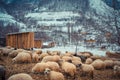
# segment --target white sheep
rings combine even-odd
[[[50,69],[56,71],[60,71],[60,67],[58,63],[57,62],[53,62],[50,61],[46,62],[46,63]]]
[[[49,80],[65,80],[64,75],[61,73],[60,72],[52,71],[48,68],[46,68],[44,72],[44,74],[47,74],[49,78]]]
[[[32,69],[32,72],[35,73],[43,73],[45,69],[46,68],[50,68],[47,66],[49,65],[43,62],[39,62],[41,63],[37,63]]]
[[[8,80],[33,80],[33,79],[29,74],[23,73],[18,73],[20,74],[15,74],[9,77]]]
[[[92,61],[94,62],[90,64],[94,67],[94,68],[98,70],[99,69],[105,69],[105,65],[104,61],[103,61],[99,59],[94,60],[96,61]]]
[[[60,64],[62,69],[65,73],[70,75],[71,76],[75,78],[75,76],[77,69],[75,65],[71,63],[67,62],[63,60],[60,60],[59,63]]]
[[[24,62],[22,63],[27,62],[31,62],[32,58],[31,60],[31,55],[29,53],[21,52],[16,56],[16,57],[12,59],[13,63],[18,62],[19,63],[21,63]]]
[[[106,68],[113,68],[114,64],[113,60],[105,60],[104,62],[106,66]]]
[[[57,62],[60,60],[60,56],[56,55],[52,56],[45,56],[42,60],[42,62],[52,61]]]
[[[90,64],[94,61],[90,58],[87,58],[85,62],[85,64]]]
[[[93,77],[94,71],[94,67],[92,65],[86,64],[81,64],[81,68],[82,72],[83,75],[88,74],[92,79]]]

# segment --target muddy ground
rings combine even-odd
[[[6,80],[12,75],[14,74],[21,73],[22,72],[27,73],[31,75],[33,79],[38,80],[49,80],[42,74],[33,74],[31,71],[32,67],[37,63],[29,63],[17,64],[13,64],[11,60],[13,59],[9,57],[2,56],[2,59],[5,61],[1,61],[0,59],[0,64],[1,64],[5,65],[6,69]],[[103,70],[95,70],[94,73],[94,78],[92,79],[88,76],[81,76],[81,72],[79,71],[77,71],[76,79],[68,78],[65,77],[65,80],[120,80],[120,77],[115,77],[113,74],[113,70],[111,69],[107,69]]]

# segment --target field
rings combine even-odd
[[[11,60],[13,59],[9,57],[2,56],[2,59],[4,59],[2,62],[0,59],[0,64],[3,64],[6,68],[6,80],[12,75],[15,74],[23,72],[26,73],[30,74],[33,78],[33,79],[38,80],[47,80],[49,79],[45,77],[44,74],[33,74],[31,71],[32,67],[37,63],[27,63],[17,64],[13,64]],[[104,70],[95,70],[94,74],[94,78],[92,79],[90,77],[86,76],[81,76],[81,72],[79,71],[77,71],[76,79],[75,80],[120,80],[120,77],[115,77],[113,74],[113,70],[111,69],[106,69]],[[73,80],[70,76],[70,78],[66,78],[65,76],[65,80]]]

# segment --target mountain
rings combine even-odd
[[[65,33],[68,32],[68,27],[71,27],[70,31],[75,33],[82,32],[88,32],[88,33],[98,37],[102,34],[105,38],[104,34],[108,32],[112,33],[113,31],[116,36],[116,30],[114,26],[114,10],[112,6],[112,0],[0,0],[0,17],[4,16],[10,16],[8,17],[3,17],[4,19],[4,20],[2,19],[0,23],[3,25],[0,27],[3,27],[4,25],[3,24],[10,23],[6,25],[5,26],[9,27],[10,26],[18,27],[20,30],[21,31],[41,31],[56,32],[59,30],[59,32]],[[116,9],[118,12],[120,11],[119,4],[120,1],[118,0],[114,3],[116,3]],[[118,22],[120,19],[119,14],[116,15],[118,16],[117,18]],[[11,21],[4,21],[8,19]],[[120,23],[116,23],[119,25],[120,25]],[[11,31],[12,33],[12,30]]]

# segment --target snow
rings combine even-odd
[[[4,13],[0,13],[0,22],[3,22],[3,27],[6,27],[8,25],[13,25],[11,26],[16,25],[19,27],[26,27],[26,25],[24,23],[18,22],[14,19],[15,18],[10,15]]]
[[[113,11],[114,10],[110,7],[106,5],[108,4],[106,4],[101,0],[91,0],[89,1],[90,3],[91,8],[95,9],[98,14],[107,15],[111,15],[111,14]]]
[[[75,52],[76,48],[76,46],[75,45],[71,45],[69,46],[64,46],[66,47],[62,46],[58,46],[50,48],[43,48],[42,51],[45,52],[48,50],[53,51],[57,51],[55,50],[60,51],[63,53],[65,53],[65,51]],[[92,49],[87,48],[83,46],[78,46],[77,49],[78,51],[76,52],[83,52],[87,51],[93,53],[95,55],[105,56],[106,51],[105,50],[101,50],[96,48]],[[36,49],[34,50],[39,50],[37,49]]]
[[[80,17],[80,14],[72,12],[73,11],[67,11],[69,12],[65,11],[63,12],[48,12],[34,13],[29,13],[26,15],[25,16],[26,18],[30,17],[36,19],[54,19],[67,18],[76,17]]]

